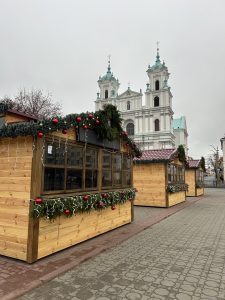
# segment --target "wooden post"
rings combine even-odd
[[[40,196],[41,191],[42,175],[42,162],[41,160],[43,153],[42,154],[43,149],[42,149],[44,141],[41,139],[35,139],[34,142],[35,148],[33,152],[32,166],[31,175],[31,196],[30,194],[31,199],[35,199],[35,198]],[[29,217],[28,235],[27,256],[27,262],[30,263],[35,262],[37,259],[38,253],[38,249],[39,227],[39,219],[34,219],[31,214],[32,210],[32,205],[30,202]]]
[[[196,177],[197,169],[194,169],[194,176],[195,174],[194,178],[195,190],[195,196],[197,196],[197,192],[196,181],[197,175]]]
[[[167,188],[168,182],[168,172],[167,163],[166,161],[164,165],[165,179],[165,191],[166,203],[166,207],[169,207],[169,200]]]

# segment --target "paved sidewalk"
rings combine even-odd
[[[47,299],[102,300],[115,299],[145,300],[149,299],[194,300],[200,299],[219,300],[225,300],[225,190],[220,190],[211,189],[207,191],[207,196],[157,224],[145,230],[112,249],[105,252],[47,283],[20,298],[20,300]]]
[[[135,207],[135,221],[131,224],[126,225],[107,233],[101,235],[88,241],[82,243],[69,248],[50,256],[40,260],[32,265],[13,259],[0,256],[0,299],[5,300],[14,299],[19,296],[71,269],[88,259],[92,258],[101,253],[121,243],[131,237],[165,218],[190,205],[200,198],[188,198],[186,202],[177,205],[170,208],[165,208]]]

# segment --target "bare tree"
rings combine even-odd
[[[211,150],[212,154],[209,155],[208,160],[208,165],[210,165],[213,169],[215,173],[216,187],[222,180],[223,182],[223,177],[222,179],[221,174],[222,167],[221,160],[219,156],[219,151],[218,146],[216,147],[212,145],[211,146]]]
[[[54,116],[58,116],[62,114],[62,110],[60,103],[52,101],[52,97],[50,93],[44,94],[42,90],[38,89],[37,90],[33,89],[31,91],[24,89],[23,90],[19,90],[19,92],[15,99],[11,99],[8,97],[2,98],[1,102],[8,104],[10,104],[10,107],[16,110],[36,117],[40,119],[43,119],[48,118]]]

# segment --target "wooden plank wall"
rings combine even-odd
[[[196,196],[195,187],[195,169],[186,169],[185,172],[185,183],[188,184],[188,191],[186,192],[186,196],[194,196],[194,197]]]
[[[46,256],[91,238],[108,231],[123,225],[131,222],[131,202],[129,201],[121,205],[117,205],[115,210],[112,210],[110,207],[104,210],[100,211],[92,211],[89,213],[79,214],[70,218],[66,218],[65,216],[60,216],[55,220],[51,222],[45,219],[40,219],[39,236],[38,259]]]
[[[196,196],[199,196],[204,195],[204,188],[197,188],[196,191]]]
[[[138,190],[135,201],[134,200],[134,205],[149,206],[166,207],[166,192],[165,165],[162,163],[147,163],[145,164],[134,164],[133,171],[133,179],[134,187]]]
[[[30,192],[31,182],[32,149],[33,140],[32,137],[19,137],[17,138],[2,138],[0,141],[0,214],[0,254],[24,260],[26,260],[27,250],[28,229],[29,209]]]
[[[18,122],[27,121],[28,118],[27,118],[23,116],[12,114],[7,114],[5,117],[5,122],[7,123],[11,123]]]
[[[185,201],[186,200],[186,196],[185,191],[179,191],[181,192],[172,193],[168,193],[168,205],[169,207]]]

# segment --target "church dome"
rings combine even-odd
[[[103,76],[102,77],[100,76],[98,81],[100,82],[107,81],[117,81],[119,80],[114,77],[112,71],[111,73],[111,69],[110,62],[109,63],[106,74]]]
[[[167,69],[167,68],[164,61],[162,62],[164,63],[161,62],[159,52],[159,48],[157,48],[157,52],[155,64],[151,66],[149,64],[148,69],[149,71],[158,70]]]

